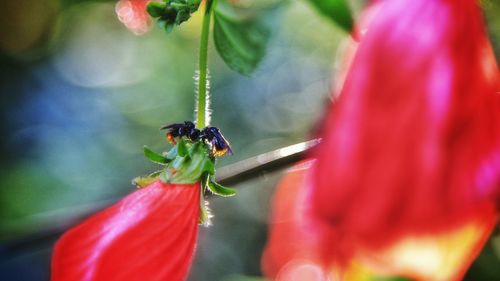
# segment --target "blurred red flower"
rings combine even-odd
[[[151,0],[119,0],[116,5],[115,10],[118,17],[121,22],[130,30],[135,34],[140,35],[145,33],[151,28],[152,21],[146,9],[147,5]]]
[[[197,236],[200,202],[200,184],[183,185],[165,184],[158,180],[134,192],[112,206],[93,216],[64,234],[57,243],[54,250],[52,262],[52,281],[165,281],[180,281],[185,279],[193,257]]]
[[[262,263],[262,270],[265,276],[278,280],[326,280],[326,271],[320,266],[321,262],[320,251],[321,247],[326,246],[321,244],[325,226],[312,216],[310,203],[311,193],[310,169],[314,164],[313,159],[300,163],[288,170],[278,185],[274,197],[272,214],[269,221],[271,229],[266,247],[263,254]]]
[[[271,237],[264,259],[264,270],[270,261],[280,260],[269,276],[277,278],[286,261],[310,259],[323,267],[323,271],[344,280],[360,280],[361,272],[383,275],[397,275],[422,280],[460,280],[470,264],[482,248],[497,220],[498,189],[500,182],[500,74],[484,26],[479,5],[473,0],[387,0],[380,3],[366,30],[361,29],[362,38],[350,66],[338,100],[334,104],[325,122],[323,141],[316,154],[317,164],[308,173],[306,184],[288,183],[288,187],[310,189],[296,195],[296,199],[286,199],[307,204],[291,206],[295,211],[299,208],[307,209],[307,215],[297,215],[285,223],[275,216],[281,213],[275,210],[271,227]],[[275,251],[274,257],[270,254],[277,243],[272,235],[284,228],[310,228],[293,235],[282,234],[279,244],[291,243],[302,251]],[[317,232],[312,243],[310,239],[309,230]]]

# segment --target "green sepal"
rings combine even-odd
[[[141,176],[137,177],[132,180],[132,183],[139,188],[145,187],[158,179],[161,173],[161,171],[157,171],[145,176]]]
[[[230,197],[236,195],[236,190],[232,188],[226,187],[223,186],[215,182],[211,176],[207,182],[207,187],[213,194],[224,197]]]
[[[177,145],[177,154],[182,157],[184,157],[188,155],[188,144],[184,138],[183,138],[181,139],[180,139]]]
[[[167,153],[167,158],[172,159],[171,157],[175,157],[167,166],[165,170],[160,174],[160,179],[165,182],[183,184],[191,184],[197,182],[199,182],[204,174],[208,174],[213,175],[215,172],[215,158],[210,155],[210,151],[208,145],[202,141],[199,141],[192,144],[185,140],[181,139],[173,149]]]
[[[177,149],[177,145],[176,145],[165,154],[165,157],[171,161],[175,159],[176,158],[178,154]]]
[[[179,140],[179,141],[174,147],[167,152],[165,156],[168,160],[172,161],[173,160],[177,157],[179,156],[184,157],[189,154],[189,151],[191,144],[190,144],[183,138]]]
[[[175,21],[175,23],[179,25],[181,23],[188,20],[190,17],[191,16],[189,12],[187,11],[179,11],[177,14]]]
[[[210,175],[207,173],[206,173],[202,176],[201,181],[202,192],[204,195],[207,189],[208,184]]]
[[[164,183],[179,184],[189,184],[200,183],[200,209],[198,221],[200,225],[208,226],[212,216],[205,200],[205,195],[208,189],[212,193],[220,196],[227,197],[235,195],[236,191],[234,189],[225,187],[215,182],[213,179],[215,172],[215,158],[212,154],[209,144],[202,140],[194,142],[187,138],[180,138],[171,150],[162,155],[153,151],[144,145],[144,153],[149,160],[164,165],[163,170],[155,172],[147,176],[137,177],[132,182],[139,188],[144,187],[159,179]]]
[[[164,165],[168,164],[171,160],[168,159],[162,155],[153,151],[149,148],[146,146],[143,147],[144,154],[149,160],[155,163],[161,164]]]
[[[151,17],[156,18],[158,22],[159,27],[163,29],[169,34],[177,24],[178,25],[190,19],[192,13],[196,12],[200,6],[201,0],[164,0],[161,2],[150,2],[147,6],[147,11]]]
[[[208,226],[212,223],[210,220],[212,216],[209,207],[208,209],[208,204],[205,200],[204,195],[206,191],[206,186],[208,185],[209,175],[208,173],[204,173],[202,177],[201,178],[201,183],[200,181],[201,186],[200,201],[200,210],[199,214],[198,223],[199,225]]]
[[[162,15],[165,11],[167,4],[164,2],[150,2],[147,6],[147,11],[150,16],[154,18],[161,17]]]
[[[167,21],[160,19],[158,21],[158,26],[162,29],[169,33],[173,30],[174,26],[174,24],[172,23],[167,23]]]

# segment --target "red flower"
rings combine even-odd
[[[177,184],[165,184],[158,180],[149,185],[136,191],[109,208],[91,217],[84,222],[65,233],[57,243],[54,251],[52,263],[52,281],[116,281],[120,280],[135,281],[177,281],[184,280],[190,266],[193,256],[196,242],[200,205],[200,184],[181,185]]]
[[[324,273],[323,269],[319,266],[320,262],[319,250],[321,246],[319,242],[323,230],[318,221],[311,216],[310,195],[310,181],[308,172],[314,161],[305,161],[290,169],[279,183],[274,196],[272,214],[269,221],[269,225],[271,229],[268,241],[262,259],[262,270],[265,276],[278,280],[320,280]]]
[[[116,5],[115,9],[118,17],[121,22],[130,30],[134,33],[138,35],[143,34],[148,31],[151,25],[152,21],[146,9],[147,5],[151,0],[119,0]]]
[[[500,74],[485,32],[479,7],[474,0],[387,0],[382,2],[361,39],[340,94],[325,123],[323,141],[316,154],[317,164],[310,173],[308,182],[302,187],[310,191],[296,194],[294,201],[304,205],[291,207],[305,209],[307,215],[298,215],[280,225],[271,224],[271,238],[263,263],[268,266],[270,251],[288,243],[301,250],[274,251],[278,266],[270,276],[274,276],[290,261],[313,256],[325,272],[336,272],[344,280],[356,280],[369,275],[399,275],[421,280],[459,280],[479,252],[497,221],[498,190],[500,183]],[[304,229],[292,235],[282,232],[281,239],[273,239],[273,235],[282,229]],[[316,232],[314,243],[303,243],[303,239],[309,230]],[[309,194],[302,199],[300,194]]]

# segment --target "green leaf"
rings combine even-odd
[[[214,40],[217,51],[227,65],[233,70],[245,75],[249,75],[255,70],[265,54],[266,47],[270,37],[271,31],[270,27],[271,25],[270,20],[275,17],[275,7],[252,14],[244,13],[229,5],[224,2],[220,2],[214,10]]]
[[[224,197],[228,197],[236,195],[236,190],[232,188],[225,187],[217,183],[210,177],[209,181],[208,182],[208,188],[213,194],[218,195]]]
[[[350,9],[346,0],[308,0],[314,6],[315,6],[318,11],[329,18],[347,32],[351,31],[353,27],[353,17]]]
[[[146,146],[144,146],[143,151],[144,151],[144,155],[151,161],[155,163],[162,164],[167,164],[171,161],[162,155],[153,151]]]

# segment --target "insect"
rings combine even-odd
[[[184,123],[177,123],[163,126],[161,129],[166,129],[167,131],[167,139],[170,143],[175,144],[175,138],[184,136],[189,138],[191,141],[195,141],[200,139],[200,134],[201,134],[200,130],[195,127],[194,123],[189,121],[185,121]]]
[[[232,155],[232,151],[229,143],[224,137],[221,133],[219,129],[215,127],[206,127],[201,130],[197,129],[193,123],[189,121],[185,121],[184,123],[177,123],[164,126],[160,129],[167,129],[167,139],[170,143],[174,144],[176,143],[175,138],[186,137],[194,142],[200,140],[204,141],[210,145],[213,156],[221,156],[228,152]]]

